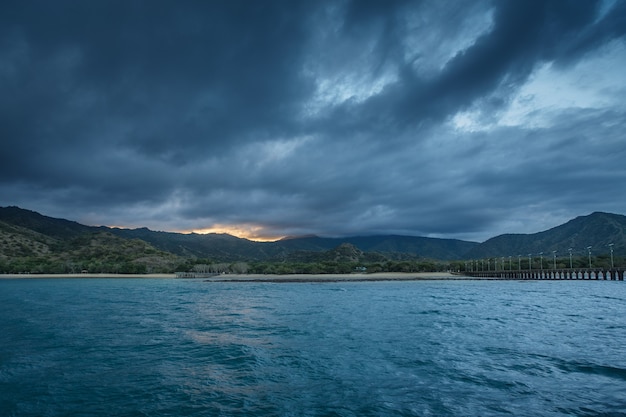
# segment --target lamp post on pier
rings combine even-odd
[[[556,270],[556,250],[554,250],[553,253],[554,266],[554,270]]]
[[[541,252],[539,253],[540,257],[540,269],[543,270],[543,252]]]
[[[587,248],[588,252],[589,268],[591,269],[592,268],[591,257],[591,250],[592,246],[588,246]]]
[[[571,270],[572,268],[572,248],[570,248],[568,249],[569,253],[570,267]]]
[[[518,255],[518,269],[521,270],[521,255]]]
[[[532,257],[530,256],[532,256],[529,252],[528,256],[529,260],[529,270],[532,270]]]
[[[608,245],[610,248],[611,262],[611,266],[612,270],[614,268],[613,251],[613,243],[611,243]]]

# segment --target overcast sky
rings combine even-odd
[[[142,227],[167,231],[214,230],[257,239],[314,233],[323,236],[399,234],[483,241],[501,233],[535,233],[598,210],[626,215],[626,1],[557,0],[481,1],[394,1],[384,0],[330,1],[154,1],[3,0],[0,4],[0,206],[14,205],[91,225]]]

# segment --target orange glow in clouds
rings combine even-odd
[[[235,236],[237,237],[255,241],[264,242],[275,241],[280,239],[285,236],[269,236],[264,233],[264,228],[256,225],[224,225],[216,224],[209,228],[199,229],[195,229],[188,231],[183,231],[183,233],[195,233],[199,234],[220,233],[224,233]]]

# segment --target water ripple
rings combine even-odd
[[[0,288],[0,415],[15,416],[209,416],[502,416],[626,416],[626,363],[622,343],[626,338],[626,327],[619,319],[626,314],[626,285],[607,285],[602,282],[442,282],[283,284],[204,283],[181,280],[2,280]]]

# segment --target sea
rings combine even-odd
[[[626,416],[626,281],[448,281],[292,283],[206,282],[200,279],[141,279],[0,279],[0,416],[481,416]]]

